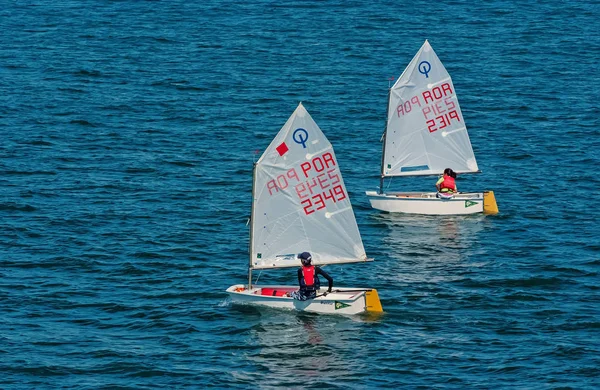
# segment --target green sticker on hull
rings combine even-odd
[[[335,310],[341,309],[347,307],[351,306],[348,304],[346,304],[341,302],[335,301]]]
[[[467,200],[465,202],[465,208],[467,208],[478,204],[478,203],[473,201]]]

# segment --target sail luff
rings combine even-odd
[[[248,289],[252,289],[252,268],[253,250],[254,226],[255,228],[254,219],[255,200],[256,178],[256,163],[253,163],[253,170],[252,193],[251,208],[249,240],[249,256],[248,279]]]
[[[385,165],[385,157],[386,143],[388,126],[389,110],[390,98],[391,92],[391,88],[388,89],[387,99],[386,120],[384,133],[382,143],[382,149],[381,168],[379,194],[383,194],[384,188],[383,190],[385,173],[384,169]]]

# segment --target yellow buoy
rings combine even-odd
[[[371,289],[373,290],[366,291],[365,295],[366,299],[366,311],[371,312],[383,312],[382,306],[376,289]]]
[[[488,191],[484,192],[484,210],[483,210],[485,214],[497,214],[499,211],[493,191]]]

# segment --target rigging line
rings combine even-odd
[[[258,284],[258,281],[262,273],[262,270],[261,270],[256,278],[256,280],[254,284]]]
[[[390,186],[393,179],[393,177],[390,177],[390,179],[387,186],[386,191],[388,190]]]

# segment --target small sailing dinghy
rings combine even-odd
[[[331,293],[325,294],[327,288],[321,288],[314,299],[304,301],[296,300],[289,296],[292,291],[298,290],[298,286],[260,286],[252,284],[252,271],[294,267],[301,267],[297,254],[307,251],[311,253],[314,265],[342,264],[371,261],[366,255],[353,211],[332,146],[301,103],[297,108],[259,159],[254,165],[250,235],[248,284],[231,285],[227,290],[233,302],[320,313],[356,314],[368,311],[381,312],[382,307],[376,290],[367,288],[343,288],[335,287]],[[296,279],[296,273],[292,272],[289,277]]]
[[[450,197],[439,196],[436,192],[384,192],[384,178],[415,176],[441,175],[446,167],[459,174],[480,172],[477,164],[451,78],[427,40],[400,77],[389,90],[386,128],[384,133],[381,166],[381,177],[379,191],[366,191],[367,195],[373,208],[385,211],[418,214],[441,215],[483,213],[494,214],[498,211],[493,191],[474,193],[457,193]]]

